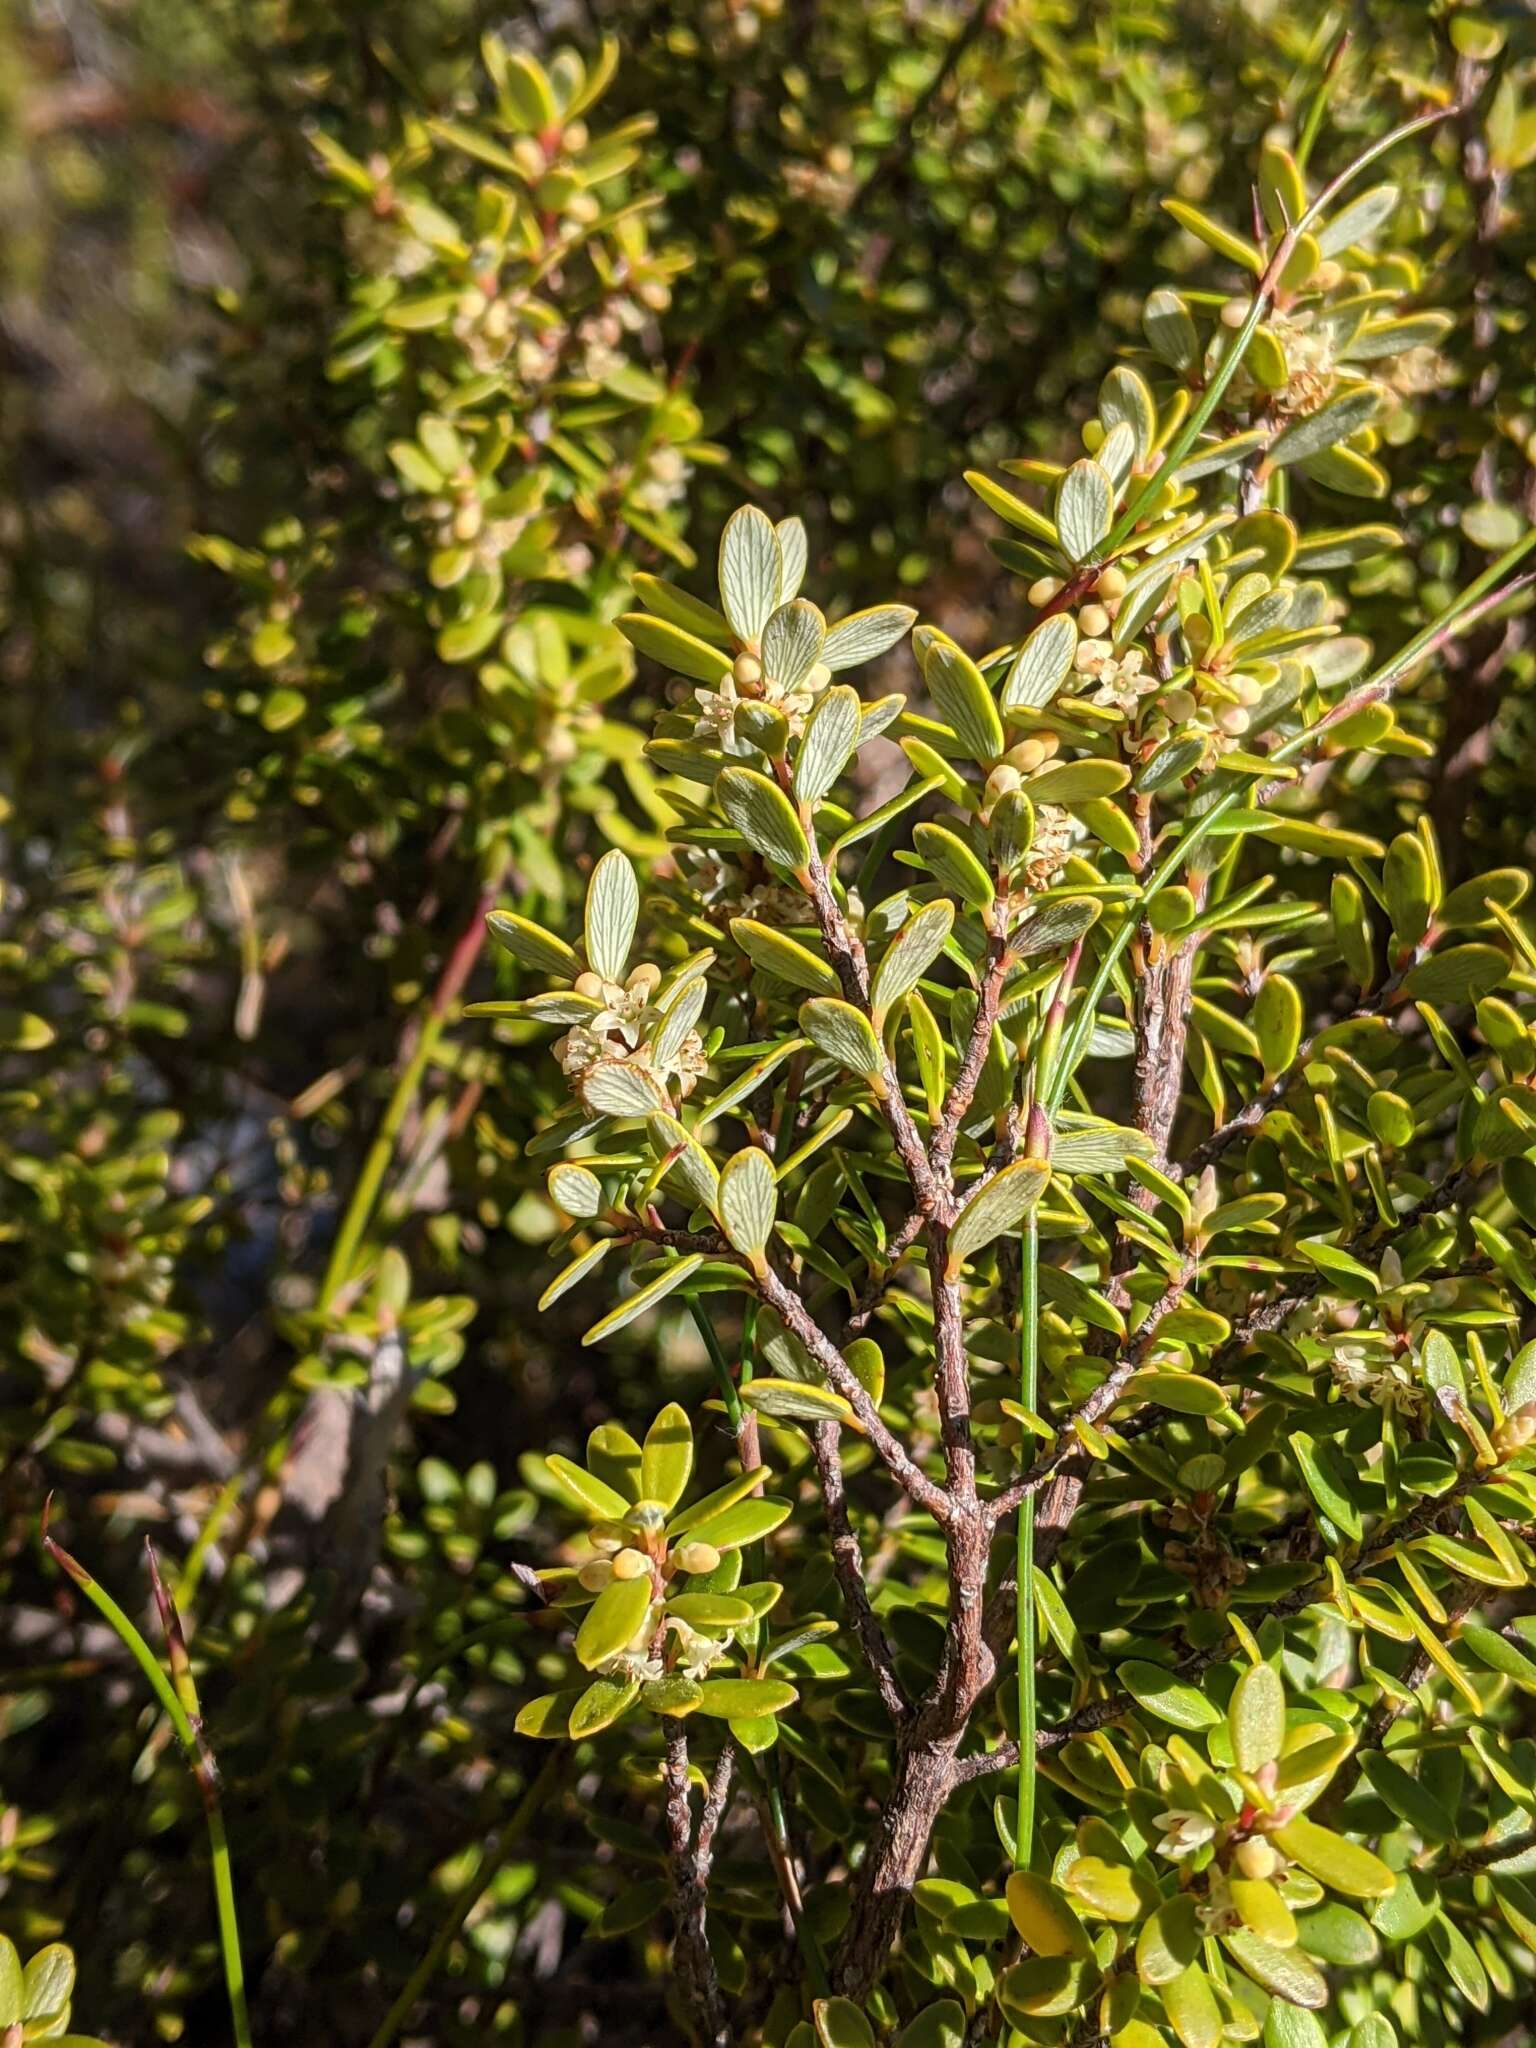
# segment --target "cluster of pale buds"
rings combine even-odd
[[[799,735],[820,694],[831,682],[831,670],[819,662],[799,681],[790,686],[764,672],[760,656],[749,648],[736,656],[730,669],[722,674],[714,688],[700,687],[694,693],[697,706],[695,736],[714,741],[727,753],[746,754],[752,749],[737,733],[737,721],[748,705],[764,705],[782,714],[792,735]]]
[[[1423,1414],[1429,1402],[1428,1390],[1413,1374],[1407,1355],[1399,1352],[1387,1357],[1363,1343],[1346,1340],[1335,1345],[1330,1360],[1330,1372],[1343,1398],[1360,1407],[1372,1405],[1408,1416]]]
[[[653,1007],[652,998],[661,978],[661,970],[652,963],[642,963],[620,984],[588,970],[577,977],[573,991],[600,1005],[590,1018],[572,1026],[554,1045],[554,1054],[578,1096],[594,1070],[603,1064],[641,1067],[665,1088],[674,1083],[677,1096],[686,1098],[708,1066],[699,1033],[690,1030],[664,1060],[657,1057],[657,1038],[665,1016]]]

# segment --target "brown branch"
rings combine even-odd
[[[770,1268],[754,1277],[759,1294],[822,1369],[834,1390],[850,1403],[866,1437],[903,1489],[942,1524],[947,1523],[952,1508],[947,1494],[923,1472],[884,1421],[839,1350],[814,1319],[797,1292]]]
[[[684,1722],[668,1717],[664,1730],[665,1754],[663,1769],[671,1878],[671,1908],[674,1926],[673,1968],[693,2038],[703,2048],[728,2048],[729,2034],[719,1982],[707,1936],[707,1882],[713,1837],[725,1800],[724,1786],[710,1823],[708,1844],[702,1839],[716,1789],[711,1785],[696,1842],[689,1779],[689,1746]],[[727,1742],[721,1760],[729,1784],[729,1759],[734,1762],[734,1746]]]
[[[911,1707],[896,1677],[890,1647],[870,1601],[863,1552],[851,1524],[840,1452],[841,1427],[835,1421],[817,1424],[810,1435],[818,1469],[831,1541],[833,1569],[855,1634],[882,1702],[893,1721],[899,1724],[909,1716]]]
[[[1004,982],[1013,958],[1004,937],[995,931],[988,936],[985,961],[978,985],[978,1006],[963,1059],[945,1099],[930,1147],[933,1170],[947,1179],[961,1124],[970,1108],[990,1047],[1000,1005]]]

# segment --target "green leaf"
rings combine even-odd
[[[1459,1638],[1486,1666],[1511,1678],[1528,1690],[1536,1691],[1536,1664],[1499,1633],[1482,1625],[1463,1624]]]
[[[645,608],[698,639],[727,648],[731,639],[729,623],[719,611],[665,580],[642,571],[631,576],[631,584]],[[722,657],[715,674],[730,666],[731,656],[727,652]]]
[[[777,1186],[773,1162],[759,1146],[751,1145],[737,1152],[721,1170],[717,1207],[725,1233],[733,1247],[760,1268],[777,1218]]]
[[[847,1400],[830,1389],[812,1382],[781,1379],[759,1375],[741,1389],[741,1398],[746,1405],[777,1420],[816,1423],[832,1421],[845,1426],[856,1423],[855,1411]]]
[[[620,1118],[648,1116],[666,1107],[666,1099],[660,1084],[648,1070],[632,1062],[605,1059],[587,1070],[579,1082],[582,1102],[595,1114]]]
[[[1135,1956],[1137,1972],[1142,1983],[1155,1987],[1171,1982],[1193,1963],[1199,1954],[1202,1938],[1195,1900],[1186,1893],[1163,1903],[1143,1926],[1137,1938]]]
[[[704,1682],[698,1711],[710,1717],[724,1719],[749,1719],[781,1713],[796,1702],[799,1696],[796,1688],[784,1681],[759,1679],[711,1679]]]
[[[1006,711],[1043,709],[1052,701],[1071,670],[1078,639],[1077,619],[1069,612],[1060,612],[1045,620],[1029,634],[1008,668],[1001,692],[1001,708]]]
[[[711,1158],[697,1140],[678,1119],[664,1112],[658,1112],[649,1117],[647,1127],[649,1140],[658,1158],[672,1157],[665,1176],[680,1185],[692,1204],[714,1210],[718,1196],[718,1172]]]
[[[574,1647],[577,1660],[589,1670],[627,1648],[646,1626],[653,1598],[653,1585],[648,1572],[635,1579],[611,1579],[587,1611],[576,1637]]]
[[[686,1532],[693,1541],[706,1543],[723,1552],[736,1549],[761,1540],[779,1527],[790,1514],[790,1503],[781,1499],[766,1497],[740,1500],[725,1510],[688,1524]],[[669,1529],[669,1543],[674,1533]]]
[[[1037,804],[1048,802],[1065,805],[1112,796],[1130,783],[1130,771],[1120,763],[1091,758],[1053,763],[1035,772],[1024,786],[1031,801]]]
[[[1006,1902],[1014,1926],[1030,1950],[1038,1956],[1084,1958],[1092,1952],[1088,1932],[1067,1894],[1057,1884],[1028,1872],[1015,1870],[1006,1883]]]
[[[719,550],[718,573],[723,610],[738,638],[756,643],[771,613],[779,605],[783,562],[774,526],[764,513],[752,507],[742,507],[732,514],[724,527]]]
[[[1277,1947],[1246,1928],[1231,1930],[1222,1936],[1222,1944],[1251,1979],[1278,1999],[1304,2009],[1318,2009],[1328,2004],[1328,1982],[1307,1957],[1294,1948]]]
[[[545,1469],[569,1504],[593,1520],[622,1520],[629,1510],[630,1502],[611,1486],[561,1454],[551,1454],[545,1461]]]
[[[1108,534],[1113,518],[1115,492],[1112,480],[1103,467],[1089,457],[1072,464],[1058,486],[1055,509],[1056,525],[1064,553],[1075,563],[1088,562]]]
[[[584,1691],[571,1709],[567,1730],[570,1740],[581,1740],[600,1732],[618,1720],[636,1700],[640,1691],[639,1681],[615,1676],[598,1679]]]
[[[687,1592],[666,1599],[666,1611],[691,1627],[699,1629],[722,1628],[733,1629],[747,1626],[755,1619],[755,1610],[748,1601],[716,1593]]]
[[[951,902],[941,899],[928,904],[914,914],[891,941],[874,975],[871,993],[871,1005],[877,1030],[892,1007],[920,981],[949,938],[955,912]]]
[[[1380,409],[1383,394],[1376,386],[1368,385],[1343,392],[1313,413],[1298,416],[1276,438],[1269,448],[1268,461],[1276,467],[1312,458],[1342,442],[1372,422]]]
[[[1139,1922],[1144,1910],[1144,1899],[1131,1870],[1126,1864],[1087,1854],[1074,1860],[1065,1872],[1065,1884],[1099,1916],[1121,1923]]]
[[[1270,2002],[1265,2020],[1263,2036],[1264,2048],[1328,2048],[1329,2036],[1313,2012],[1304,2007],[1291,2005],[1279,1998]]]
[[[627,855],[616,848],[604,854],[595,866],[587,890],[584,919],[584,945],[589,966],[607,981],[622,982],[638,920],[639,892],[635,871]]]
[[[920,823],[914,828],[913,841],[915,851],[940,884],[975,909],[985,911],[991,908],[995,894],[992,880],[969,846],[955,833],[938,823]]]
[[[1274,1842],[1283,1852],[1324,1885],[1347,1896],[1384,1899],[1398,1883],[1395,1873],[1370,1851],[1299,1814],[1273,1833]]]
[[[716,779],[715,795],[725,816],[754,851],[797,874],[809,864],[810,848],[804,831],[789,800],[777,786],[755,770],[731,766]]]
[[[1224,2030],[1220,2008],[1209,1980],[1198,1964],[1192,1963],[1176,1977],[1157,1988],[1170,2024],[1182,2048],[1220,2048]]]
[[[1052,1169],[1065,1174],[1114,1174],[1125,1170],[1132,1157],[1151,1158],[1155,1148],[1150,1138],[1138,1130],[1068,1111],[1058,1114],[1050,1158]]]
[[[1192,1731],[1218,1725],[1222,1719],[1220,1712],[1196,1687],[1178,1678],[1168,1669],[1139,1660],[1131,1660],[1117,1667],[1117,1676],[1121,1685],[1146,1711],[1176,1727]]]
[[[23,1995],[21,2017],[24,2021],[59,2020],[66,2016],[75,1986],[76,1968],[74,1955],[66,1943],[54,1942],[35,1952],[26,1964],[23,1976]]]
[[[673,1547],[685,1534],[689,1534],[702,1522],[719,1517],[768,1480],[770,1476],[766,1467],[758,1467],[738,1475],[676,1516],[667,1524],[665,1533],[669,1547]]]
[[[1285,1735],[1286,1721],[1285,1687],[1278,1671],[1266,1662],[1245,1669],[1234,1687],[1227,1714],[1234,1759],[1241,1770],[1251,1774],[1279,1758]]]
[[[1003,1168],[968,1198],[957,1214],[948,1237],[947,1274],[955,1278],[966,1261],[1003,1233],[1016,1228],[1042,1195],[1050,1178],[1050,1168],[1045,1162],[1025,1158]]]
[[[1368,1966],[1379,1960],[1380,1941],[1376,1931],[1362,1915],[1336,1901],[1328,1901],[1321,1906],[1300,1916],[1297,1923],[1300,1945],[1311,1955],[1322,1962],[1356,1968]]]
[[[599,1342],[614,1334],[668,1296],[703,1263],[703,1255],[693,1252],[669,1264],[656,1277],[619,1304],[586,1332],[581,1341],[584,1346]]]
[[[1438,1799],[1421,1781],[1384,1753],[1372,1750],[1361,1758],[1362,1773],[1372,1788],[1398,1816],[1414,1828],[1429,1842],[1452,1841],[1457,1831],[1455,1820]]]
[[[525,1703],[516,1716],[513,1730],[519,1735],[538,1740],[558,1740],[567,1738],[571,1711],[587,1690],[583,1687],[573,1687],[539,1697]]]
[[[1340,1446],[1333,1439],[1318,1441],[1305,1432],[1294,1432],[1288,1439],[1308,1489],[1317,1504],[1344,1536],[1353,1541],[1359,1541],[1363,1530],[1361,1511],[1350,1493],[1353,1469]]]
[[[487,914],[486,923],[491,936],[514,958],[527,967],[571,981],[581,972],[581,962],[573,948],[553,933],[515,913],[497,910]]]
[[[7,2027],[21,2023],[25,2013],[25,2000],[23,1970],[17,1950],[8,1937],[0,1935],[0,2026]]]
[[[650,1425],[643,1443],[640,1491],[640,1498],[659,1503],[664,1510],[670,1511],[681,1497],[692,1471],[694,1450],[692,1426],[685,1410],[675,1402],[664,1407]]]
[[[1259,277],[1264,267],[1264,255],[1252,241],[1227,229],[1191,205],[1175,199],[1163,198],[1161,205],[1186,231],[1229,260]]]
[[[923,2009],[896,2037],[894,2048],[964,2048],[966,2025],[965,2007],[953,1999],[941,1999]]]
[[[636,649],[678,674],[711,684],[717,683],[731,668],[731,654],[666,619],[640,612],[621,615],[615,622],[619,630]]]
[[[822,663],[835,673],[875,658],[889,650],[907,633],[918,613],[905,605],[883,604],[848,615],[829,628],[821,652]]]
[[[978,667],[951,638],[934,628],[923,627],[913,639],[925,680],[941,718],[952,727],[961,743],[978,763],[987,767],[1002,753],[1005,743],[1001,721],[990,690]]]
[[[758,967],[795,987],[808,989],[820,994],[836,994],[840,988],[837,976],[828,963],[782,932],[746,918],[731,919],[731,932],[740,948]]]
[[[815,1999],[812,2006],[816,2038],[821,2048],[875,2048],[875,2035],[861,2008],[845,1997]]]
[[[1005,521],[1053,547],[1058,543],[1057,529],[1052,522],[1022,500],[978,471],[964,471],[964,480],[988,508]]]
[[[768,619],[762,634],[762,665],[766,676],[791,690],[803,683],[820,658],[826,633],[825,619],[817,607],[803,598],[778,607]]]
[[[861,708],[857,692],[847,685],[829,689],[818,702],[807,721],[796,759],[793,777],[794,795],[810,811],[832,789],[854,752],[859,740]]]
[[[880,1076],[884,1065],[884,1054],[879,1040],[865,1015],[847,1002],[833,998],[820,998],[803,1003],[798,1014],[801,1032],[818,1049],[850,1071],[863,1077]]]
[[[551,1168],[547,1177],[547,1187],[551,1200],[570,1219],[583,1221],[590,1220],[602,1213],[604,1202],[602,1184],[588,1169],[575,1164],[563,1162]]]
[[[803,521],[798,516],[789,516],[775,523],[775,534],[779,544],[781,567],[779,602],[786,604],[795,598],[802,584],[808,560],[808,539]]]
[[[633,1503],[639,1499],[642,1456],[641,1446],[630,1433],[617,1423],[607,1422],[595,1427],[589,1435],[586,1447],[586,1468]]]
[[[1497,947],[1473,942],[1438,951],[1412,969],[1403,985],[1404,994],[1412,1000],[1437,1003],[1474,1001],[1496,989],[1511,971],[1509,957]]]
[[[1185,304],[1176,291],[1163,286],[1153,291],[1146,300],[1142,315],[1142,326],[1150,347],[1163,363],[1177,370],[1186,370],[1196,362],[1199,352],[1198,330]]]
[[[1369,238],[1390,218],[1398,203],[1400,190],[1395,183],[1384,182],[1366,190],[1314,230],[1320,254],[1326,259]]]

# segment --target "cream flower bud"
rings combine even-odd
[[[1107,632],[1110,622],[1110,615],[1101,603],[1091,603],[1082,607],[1078,615],[1078,622],[1081,632],[1090,639],[1098,639]]]
[[[732,669],[733,680],[740,687],[746,687],[760,683],[763,675],[762,663],[757,656],[744,651],[736,657]]]
[[[721,1555],[715,1547],[705,1542],[691,1541],[682,1544],[671,1553],[671,1562],[681,1573],[700,1574],[710,1572],[717,1568],[721,1560]]]
[[[649,1573],[650,1562],[645,1553],[633,1548],[626,1548],[619,1551],[612,1563],[612,1576],[622,1581],[635,1580]]]
[[[1063,586],[1061,579],[1048,575],[1035,581],[1026,592],[1028,603],[1038,608],[1049,602],[1058,595]]]
[[[1124,572],[1113,564],[1101,570],[1094,587],[1096,596],[1107,604],[1114,602],[1124,595],[1128,580]]]
[[[1234,1852],[1234,1860],[1243,1877],[1253,1880],[1271,1879],[1281,1867],[1283,1859],[1271,1843],[1264,1838],[1255,1836],[1242,1841]]]

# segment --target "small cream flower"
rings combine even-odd
[[[1146,654],[1135,646],[1117,656],[1111,641],[1103,639],[1086,639],[1079,643],[1074,659],[1078,673],[1093,677],[1097,686],[1089,701],[1132,714],[1141,698],[1158,687],[1156,675],[1145,671]]]
[[[1170,1860],[1178,1861],[1192,1855],[1215,1838],[1218,1824],[1207,1815],[1196,1810],[1173,1808],[1155,1816],[1155,1824],[1163,1833],[1157,1847],[1159,1853]]]
[[[688,1678],[701,1679],[727,1655],[727,1645],[697,1631],[677,1617],[669,1615],[666,1626],[676,1636],[680,1655],[678,1669]]]

